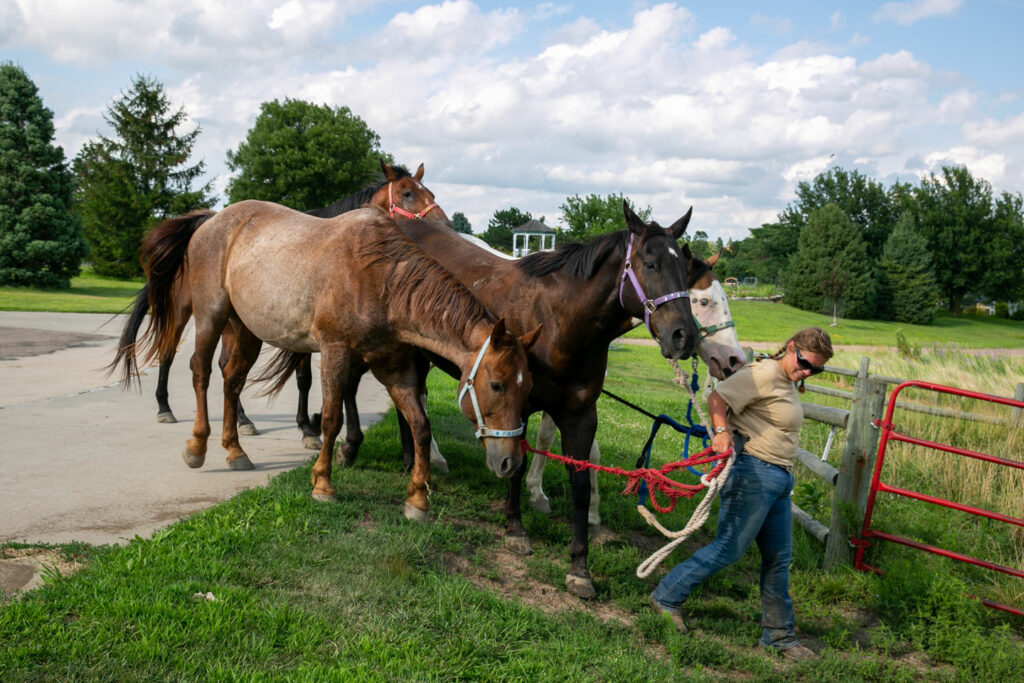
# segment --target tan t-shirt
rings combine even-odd
[[[771,359],[765,359],[748,365],[718,384],[715,390],[729,406],[728,417],[728,429],[738,431],[748,439],[744,449],[750,454],[772,464],[790,466],[795,456],[799,433],[803,418],[803,410],[793,383],[784,373],[779,362]]]

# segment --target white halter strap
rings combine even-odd
[[[475,434],[478,439],[501,437],[519,437],[525,432],[525,423],[521,422],[519,429],[505,430],[488,429],[485,425],[474,386],[475,377],[484,355],[491,342],[490,335],[484,342],[476,358],[468,377],[458,396],[458,403],[460,407],[466,392],[469,394],[476,418],[476,424],[477,428]]]

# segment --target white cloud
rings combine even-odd
[[[886,3],[871,17],[877,22],[891,22],[904,26],[909,26],[922,19],[938,16],[947,16],[954,13],[962,4],[963,0],[914,0],[906,2],[892,2]]]

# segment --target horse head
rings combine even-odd
[[[520,468],[524,457],[520,442],[523,437],[525,406],[533,385],[528,366],[526,353],[533,346],[540,334],[542,326],[518,338],[506,330],[504,319],[498,319],[471,368],[463,368],[458,404],[464,415],[476,425],[478,437],[484,445],[488,468],[500,478],[507,478]]]
[[[688,277],[688,262],[680,258],[677,241],[685,231],[692,213],[692,208],[668,228],[664,228],[653,221],[644,223],[623,200],[623,210],[630,233],[626,264],[619,293],[620,302],[630,315],[644,319],[652,336],[659,342],[663,356],[673,359],[686,358],[692,356],[700,336],[690,309],[690,301],[685,290]],[[624,295],[624,291],[632,292],[634,296]]]
[[[414,219],[429,218],[451,227],[451,221],[440,206],[436,204],[434,194],[421,183],[425,167],[421,163],[414,174],[410,175],[403,169],[399,170],[380,159],[380,165],[386,181],[376,192],[370,202],[387,210],[392,218],[401,217]]]
[[[715,276],[712,269],[718,260],[720,253],[704,261],[692,254],[687,244],[682,246],[683,255],[689,265],[688,287],[691,310],[699,328],[701,338],[697,350],[712,376],[721,381],[745,365],[745,354],[739,345],[739,341],[732,318],[724,289]]]

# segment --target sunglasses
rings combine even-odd
[[[822,366],[816,366],[812,364],[802,356],[799,348],[794,346],[798,366],[802,370],[808,371],[813,376],[821,373],[826,369]]]

